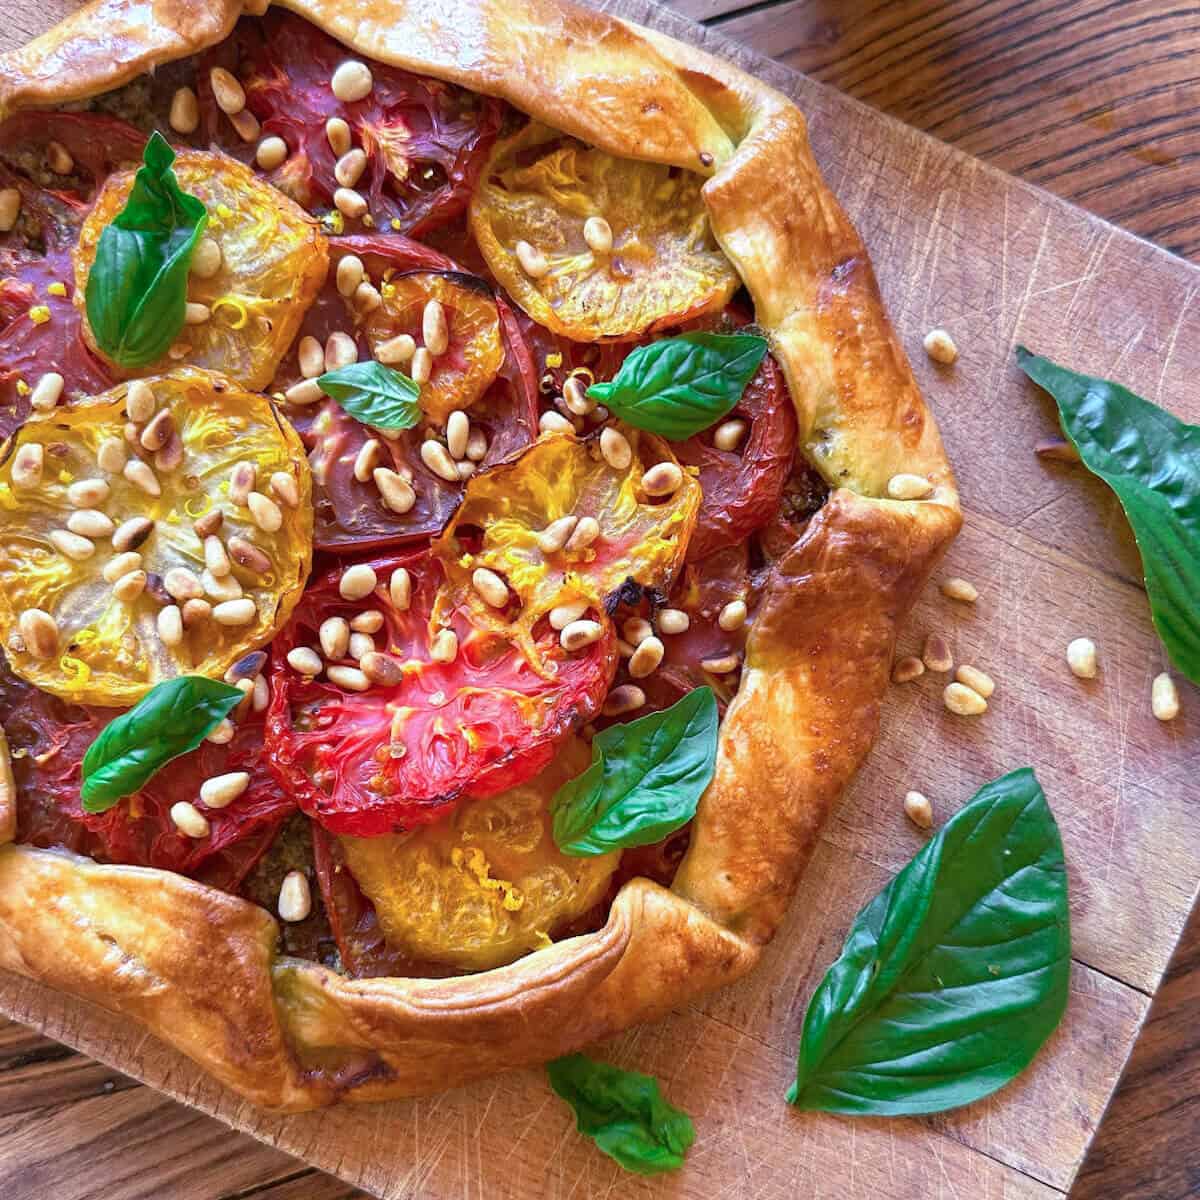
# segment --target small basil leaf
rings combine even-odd
[[[156,360],[165,353],[184,324],[189,270],[193,252],[207,224],[207,212],[202,201],[181,190],[171,166],[176,154],[156,130],[149,139],[143,152],[144,165],[139,169],[124,208],[101,233],[85,290],[87,318],[97,345],[111,359],[123,367],[141,367]]]
[[[411,428],[419,422],[421,414],[418,402],[419,386],[402,373],[373,360],[363,360],[325,373],[316,380],[322,392],[336,400],[347,413],[364,424],[387,430],[399,430]]]
[[[629,424],[673,440],[683,440],[707,428],[728,414],[737,404],[768,350],[763,337],[749,334],[690,333],[641,346],[626,357],[613,381],[593,384],[586,393]]]
[[[165,763],[194,749],[242,699],[241,690],[203,676],[180,676],[154,686],[135,707],[113,719],[89,746],[83,758],[81,802],[85,812],[100,813],[114,806],[120,799],[139,790]]]
[[[695,1130],[690,1118],[663,1098],[657,1081],[650,1076],[622,1070],[575,1053],[546,1064],[551,1087],[575,1112],[578,1131],[592,1138],[600,1150],[617,1161],[625,1169],[645,1176],[681,1168],[685,1153],[695,1140]]]
[[[690,820],[714,773],[719,723],[716,701],[710,687],[694,689],[669,709],[603,730],[592,739],[593,761],[586,771],[557,790],[552,803],[552,830],[557,845],[564,854],[585,857],[658,842]]]
[[[1067,1002],[1070,962],[1068,890],[1060,833],[1033,771],[1025,767],[986,785],[857,916],[842,952],[816,990],[805,1017],[795,1082],[786,1098],[801,1109],[890,1116],[936,1112],[970,1103],[995,1091],[1023,1070],[1058,1024]]]
[[[1078,450],[1085,466],[1114,489],[1138,543],[1153,622],[1174,665],[1193,682],[1200,683],[1200,502],[1200,426],[1186,424],[1116,383],[1076,373],[1017,347],[1018,364],[1028,376],[1052,395],[1058,405],[1063,430]]]

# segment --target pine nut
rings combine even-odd
[[[282,165],[288,156],[288,148],[286,142],[280,137],[272,135],[267,137],[260,141],[256,149],[255,157],[258,166],[265,171],[271,171]]]
[[[923,829],[932,828],[933,820],[932,808],[929,799],[919,792],[915,791],[907,791],[903,803],[904,812],[914,824]]]
[[[947,365],[953,363],[958,357],[957,347],[948,332],[940,328],[935,328],[927,333],[923,340],[924,349],[930,358],[939,363]]]
[[[209,619],[212,612],[212,606],[208,601],[201,598],[192,598],[184,602],[181,608],[182,617],[184,628],[188,629]]]
[[[340,158],[350,149],[352,140],[350,125],[342,117],[333,117],[326,120],[325,129],[327,141],[334,155]]]
[[[230,558],[224,544],[217,535],[210,535],[204,539],[203,546],[206,569],[215,577],[220,578],[229,575],[232,569]],[[196,590],[195,595],[199,595],[200,591]],[[200,581],[196,580],[197,589]]]
[[[339,65],[334,72],[331,81],[331,89],[335,97],[344,103],[353,103],[365,99],[373,89],[373,76],[368,66],[359,60],[346,60]]]
[[[626,684],[614,688],[609,694],[604,703],[602,710],[603,715],[611,717],[619,716],[636,710],[644,706],[646,699],[644,691],[636,685]]]
[[[232,721],[227,717],[222,719],[214,729],[206,736],[205,741],[213,744],[222,745],[227,744],[233,739],[235,728]]]
[[[651,636],[642,641],[636,648],[629,661],[628,667],[630,675],[634,678],[643,678],[654,672],[662,661],[665,651],[664,643],[656,636]]]
[[[974,690],[959,682],[953,682],[946,687],[943,694],[944,703],[946,708],[957,715],[963,716],[980,715],[988,709],[987,701]]]
[[[921,659],[915,656],[904,656],[894,664],[891,676],[893,682],[899,684],[907,683],[923,675],[925,671],[925,666]]]
[[[367,164],[366,152],[360,148],[353,148],[339,158],[334,169],[335,180],[341,187],[354,188],[362,176]],[[353,295],[354,288],[343,292],[340,281],[341,276],[339,263],[339,290],[345,296]],[[360,276],[355,286],[362,280]]]
[[[927,498],[934,490],[933,484],[923,476],[902,473],[892,476],[889,480],[887,486],[887,493],[890,498],[898,500],[917,500]]]
[[[953,666],[953,657],[949,646],[944,637],[935,632],[929,634],[925,641],[922,653],[922,658],[925,666],[931,671],[941,673],[948,672]]]
[[[51,140],[47,146],[47,165],[52,172],[59,175],[68,175],[73,171],[75,164],[72,155],[60,142]]]
[[[607,464],[616,471],[623,471],[628,469],[632,461],[632,449],[628,440],[623,433],[613,427],[605,427],[601,432],[599,441],[602,456]]]
[[[376,647],[372,637],[368,634],[358,631],[349,633],[348,646],[348,656],[356,661],[361,660],[363,655],[374,651]]]
[[[723,607],[718,617],[718,624],[721,629],[727,632],[736,631],[744,625],[747,619],[747,606],[745,602],[739,599],[728,603]]]
[[[400,612],[407,611],[411,604],[411,576],[407,568],[401,567],[395,570],[389,580],[389,595],[393,608]]]
[[[291,668],[302,675],[313,677],[321,673],[325,665],[320,655],[308,647],[297,647],[289,651],[286,657],[286,661]]]
[[[231,116],[243,110],[246,100],[244,89],[238,80],[227,69],[215,67],[210,70],[210,84],[217,104],[225,114]]]
[[[261,134],[261,125],[257,117],[248,109],[244,109],[240,112],[229,115],[228,120],[241,140],[246,143],[251,143],[257,141]]]
[[[30,442],[21,446],[14,457],[12,475],[14,485],[18,487],[35,487],[41,483],[44,469],[44,448],[40,443]]]
[[[49,540],[60,553],[69,558],[76,561],[82,561],[91,557],[95,551],[95,544],[87,537],[76,534],[66,530],[52,530],[49,535]]]
[[[950,577],[941,582],[940,589],[943,595],[950,599],[965,603],[975,603],[978,598],[978,590],[968,581],[958,577]]]
[[[139,569],[142,564],[142,556],[135,552],[126,552],[115,555],[102,569],[102,576],[108,583],[114,583],[127,573]]]
[[[724,421],[713,433],[713,444],[716,449],[728,452],[735,451],[745,435],[748,427],[747,422],[738,419]]]
[[[157,402],[151,386],[143,380],[133,380],[128,386],[126,394],[126,414],[131,421],[141,424],[151,420],[157,408]]]
[[[677,464],[670,462],[661,462],[650,468],[642,477],[641,488],[650,497],[665,497],[673,495],[683,483],[683,472]]]
[[[140,443],[143,448],[149,451],[154,452],[165,446],[175,431],[175,425],[171,412],[167,409],[162,409],[146,424],[140,435]]]
[[[586,516],[579,519],[573,532],[568,539],[565,548],[568,554],[578,553],[588,548],[600,536],[600,527],[598,522],[594,517]]]
[[[547,411],[539,417],[539,432],[544,433],[575,433],[575,428],[570,421],[559,413],[552,411]]]
[[[257,527],[265,532],[272,533],[278,531],[281,527],[283,519],[282,512],[278,505],[271,499],[259,492],[253,491],[247,497],[247,504],[253,520]]]
[[[181,834],[192,839],[201,839],[208,836],[210,832],[210,824],[206,817],[192,804],[186,801],[182,801],[174,803],[170,810],[170,818]]]
[[[654,635],[654,629],[649,621],[639,616],[634,616],[627,619],[622,626],[622,633],[625,640],[635,647],[648,638]]]
[[[373,683],[388,687],[398,686],[404,679],[404,671],[401,663],[389,655],[372,650],[362,656],[359,660],[359,670]]]
[[[377,585],[376,571],[368,564],[359,563],[344,570],[339,581],[339,594],[344,600],[353,601],[362,599],[373,592]]]
[[[1076,677],[1089,680],[1097,675],[1097,649],[1095,643],[1090,639],[1082,637],[1071,640],[1067,647],[1066,656],[1069,668]]]
[[[191,134],[199,127],[199,112],[197,96],[191,87],[183,86],[175,89],[170,106],[168,119],[172,130],[181,134]]]
[[[383,627],[385,619],[383,613],[378,610],[372,609],[358,613],[349,623],[349,628],[353,631],[371,634],[377,633]]]
[[[203,782],[199,790],[200,799],[207,807],[215,809],[225,808],[245,792],[249,785],[250,777],[246,771],[237,771],[210,777]]]
[[[324,620],[318,630],[318,639],[321,646],[322,653],[326,659],[340,659],[346,656],[350,637],[350,626],[344,618],[335,616]]]
[[[213,576],[210,571],[204,570],[201,575],[201,581],[206,596],[216,603],[240,599],[243,595],[243,589],[237,578],[232,574],[220,578]]]
[[[458,652],[458,637],[452,629],[441,629],[434,639],[430,651],[431,661],[444,664],[452,663],[456,659]]]
[[[968,664],[963,664],[958,667],[955,673],[955,677],[957,681],[970,688],[986,699],[990,698],[995,690],[995,684],[992,678],[981,670]]]
[[[560,645],[569,652],[578,650],[596,642],[603,636],[603,628],[600,623],[592,620],[582,619],[571,622],[560,632]]]
[[[563,388],[563,401],[569,412],[577,416],[585,416],[593,412],[597,406],[597,402],[587,395],[588,382],[577,375],[571,375],[565,382]]]
[[[553,521],[538,534],[536,540],[539,550],[544,554],[551,554],[562,550],[576,529],[579,519],[574,515],[567,515]]]
[[[298,344],[297,357],[299,368],[302,375],[306,380],[312,380],[324,373],[325,368],[324,351],[319,341],[311,335],[305,335]]]
[[[549,623],[553,629],[560,631],[583,617],[590,607],[590,602],[586,600],[578,600],[553,607],[549,614]]]
[[[688,613],[682,610],[673,608],[664,608],[658,613],[657,620],[658,629],[661,634],[676,635],[686,632],[690,626],[690,617]]]
[[[289,403],[295,405],[310,405],[325,399],[325,394],[318,385],[316,377],[310,377],[290,386],[284,393],[285,400]],[[324,354],[318,346],[321,357],[320,375],[324,373]]]
[[[119,553],[138,550],[146,541],[154,531],[155,523],[146,517],[136,516],[128,519],[120,524],[112,535],[111,543],[113,550]]]
[[[146,570],[134,569],[118,577],[113,585],[113,594],[121,602],[126,605],[130,604],[139,597],[146,588],[148,577]]]
[[[379,462],[383,447],[381,441],[375,438],[371,438],[363,443],[355,457],[353,467],[353,473],[356,480],[364,483],[372,479],[372,474]]]
[[[239,658],[224,674],[224,683],[235,684],[240,680],[253,678],[260,673],[267,663],[267,655],[261,651],[252,651]]]
[[[416,494],[412,486],[396,472],[388,468],[376,467],[371,476],[386,506],[389,510],[401,515],[412,510],[416,500]]]
[[[358,359],[358,349],[355,340],[348,334],[342,331],[335,331],[329,335],[325,345],[325,371],[331,371],[355,363]]]
[[[161,496],[161,487],[156,475],[149,465],[137,458],[128,460],[123,471],[123,477],[144,493],[153,497]]]
[[[216,240],[209,235],[201,238],[195,249],[189,269],[191,274],[200,279],[206,280],[215,276],[221,268],[224,260],[220,246]]]
[[[279,918],[288,923],[296,923],[304,921],[311,914],[312,902],[310,885],[304,873],[294,869],[286,874],[281,884],[277,904]]]
[[[59,630],[56,622],[50,614],[41,609],[31,608],[23,611],[18,620],[18,631],[29,654],[39,660],[49,659],[57,653],[59,637]]]
[[[508,604],[509,596],[509,591],[506,583],[499,575],[487,568],[481,567],[474,570],[472,576],[472,582],[475,589],[484,601],[492,608],[502,609]]]
[[[381,293],[369,280],[365,280],[358,285],[353,294],[353,303],[362,314],[372,312],[381,306],[383,302]]]
[[[457,482],[459,478],[457,466],[441,443],[434,440],[428,440],[421,445],[421,458],[426,467],[437,476],[449,482]]]
[[[110,473],[117,473],[122,471],[127,461],[127,456],[124,443],[121,439],[110,437],[102,440],[97,448],[97,463],[100,469]]]
[[[64,378],[60,373],[51,371],[43,374],[34,388],[30,397],[30,402],[33,409],[39,412],[47,412],[53,410],[57,405],[64,389]]]
[[[1169,673],[1164,672],[1156,676],[1152,685],[1152,712],[1156,719],[1163,722],[1175,719],[1180,711],[1180,699],[1176,683]]]
[[[583,236],[586,243],[593,253],[598,255],[611,253],[613,243],[613,234],[610,224],[605,218],[598,216],[592,216],[585,221],[583,229]]]
[[[441,302],[435,298],[431,298],[424,306],[422,318],[422,336],[425,347],[435,357],[446,352],[449,342],[448,325],[444,308]]]
[[[168,647],[178,646],[183,640],[182,610],[174,603],[159,610],[156,619],[156,626],[159,638]]]
[[[433,366],[433,356],[427,347],[420,347],[414,350],[410,372],[410,378],[419,385],[427,383],[431,377]]]
[[[67,528],[70,532],[93,539],[110,537],[115,529],[114,522],[104,513],[95,509],[84,509],[71,513],[67,520]]]
[[[339,187],[334,194],[334,205],[345,216],[351,219],[361,218],[367,211],[368,206],[365,198],[358,192],[351,188]]]
[[[411,335],[405,334],[400,334],[381,343],[376,347],[375,358],[380,362],[386,365],[393,365],[407,362],[414,357],[416,346],[415,341]]]
[[[8,232],[13,229],[20,215],[22,200],[20,191],[15,188],[5,188],[0,191],[0,232]]]
[[[477,426],[471,428],[469,434],[465,451],[466,458],[470,461],[477,463],[481,462],[486,456],[488,451],[488,442],[486,434],[482,428]]]
[[[230,557],[234,562],[259,576],[263,576],[270,570],[271,560],[263,550],[245,538],[234,536],[229,539],[227,550]]]
[[[450,413],[447,419],[446,430],[447,449],[453,459],[461,459],[465,458],[470,432],[470,423],[468,415],[459,409]]]
[[[212,617],[220,624],[228,626],[241,626],[252,623],[257,618],[257,610],[254,600],[249,598],[241,598],[224,601],[218,604],[213,608]]]
[[[290,473],[283,470],[272,473],[269,482],[269,487],[271,492],[280,503],[290,509],[296,509],[299,504],[299,487],[295,477]]]
[[[184,454],[183,442],[177,431],[173,430],[165,444],[154,454],[154,464],[156,469],[168,473],[176,469],[182,462]]]
[[[346,254],[339,260],[336,271],[336,286],[339,293],[345,297],[352,297],[364,279],[365,269],[361,258],[353,254]],[[351,153],[362,155],[362,150],[357,150]]]
[[[265,677],[261,674],[255,677],[252,695],[252,708],[255,713],[260,713],[266,710],[270,702],[270,687]]]
[[[519,264],[524,273],[533,279],[540,279],[546,276],[551,268],[544,254],[529,243],[522,240],[516,243],[515,252]]]
[[[702,669],[709,673],[721,675],[731,673],[737,670],[740,665],[740,656],[734,652],[724,656],[702,659],[700,664]]]

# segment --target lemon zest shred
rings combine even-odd
[[[226,296],[215,301],[211,307],[211,313],[214,318],[222,308],[232,308],[236,314],[235,318],[228,323],[230,328],[234,330],[240,330],[246,325],[249,315],[246,304],[236,297]]]
[[[32,390],[23,378],[18,378],[15,385],[17,393],[22,396],[26,396],[30,394]]]

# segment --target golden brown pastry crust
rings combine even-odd
[[[776,91],[698,50],[564,0],[480,0],[459,6],[416,0],[281,0],[291,9],[368,56],[502,97],[535,117],[616,154],[667,162],[710,175],[704,191],[715,233],[746,284],[791,387],[806,453],[836,491],[776,569],[751,634],[741,688],[722,725],[716,777],[700,804],[689,852],[670,891],[638,878],[620,890],[603,930],[559,943],[502,968],[462,978],[349,980],[313,963],[275,957],[276,923],[265,911],[167,872],[97,865],[65,854],[13,846],[0,849],[0,964],[134,1017],[260,1105],[299,1110],[343,1098],[369,1100],[431,1091],[509,1067],[543,1061],[678,1005],[747,971],[776,927],[828,813],[863,758],[874,736],[898,623],[961,522],[955,486],[938,434],[887,319],[863,244],[816,170],[801,113]],[[239,0],[95,0],[68,20],[0,63],[0,113],[89,97],[222,39],[244,9]],[[926,476],[936,490],[924,501],[885,500],[887,480],[900,472]],[[0,834],[11,837],[12,805],[0,779]],[[218,958],[229,964],[214,988],[208,965]]]

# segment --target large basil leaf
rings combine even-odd
[[[647,1175],[678,1169],[683,1163],[685,1153],[695,1140],[695,1129],[689,1117],[663,1099],[656,1079],[594,1061],[578,1053],[547,1063],[547,1071],[552,1089],[575,1110],[578,1131],[593,1138],[598,1148],[629,1171]]]
[[[668,709],[625,724],[614,725],[594,736],[592,764],[580,775],[556,791],[552,804],[552,827],[555,840],[562,853],[583,857],[658,842],[690,820],[714,772],[719,725],[716,701],[710,687],[696,688]]]
[[[112,720],[89,746],[82,763],[82,806],[86,812],[103,813],[123,798],[139,790],[167,762],[194,749],[240,701],[244,693],[230,685],[201,676],[181,676],[155,685],[135,707]]]
[[[592,384],[587,393],[629,424],[673,440],[683,440],[713,425],[735,407],[768,350],[764,337],[748,334],[697,333],[664,339],[639,348],[626,357],[613,381]]]
[[[189,270],[193,252],[207,224],[207,212],[202,201],[181,190],[171,166],[176,156],[167,141],[156,130],[149,139],[143,153],[144,166],[139,169],[124,208],[101,233],[85,292],[87,318],[98,346],[114,361],[123,367],[139,367],[155,361],[165,353],[184,324]]]
[[[316,379],[320,389],[339,403],[344,410],[360,422],[380,429],[399,430],[410,428],[419,423],[421,412],[418,404],[419,386],[407,376],[374,360],[363,360],[325,373]]]
[[[1018,346],[1017,359],[1022,370],[1056,399],[1064,432],[1078,450],[1084,464],[1114,490],[1126,514],[1138,544],[1154,624],[1175,666],[1192,681],[1200,684],[1200,426],[1188,425],[1116,383],[1072,372]]]
[[[846,1114],[909,1115],[955,1108],[986,1096],[1012,1079],[1027,1065],[1060,1021],[1068,995],[1070,948],[1067,878],[1058,828],[1032,770],[1025,767],[986,785],[857,916],[842,952],[816,990],[805,1017],[795,1082],[787,1099],[798,1107]]]

